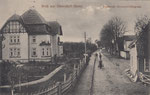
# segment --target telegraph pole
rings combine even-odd
[[[87,63],[87,55],[88,57],[87,52],[86,39],[86,32],[84,32],[84,36],[85,44],[85,54],[84,52],[85,59],[85,63]]]
[[[86,32],[84,32],[84,36],[85,44],[85,55],[86,53]]]

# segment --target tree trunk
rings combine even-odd
[[[14,89],[12,87],[11,91],[11,95],[14,95]]]

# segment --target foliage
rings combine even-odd
[[[143,17],[138,17],[135,24],[135,28],[134,26],[136,34],[138,35],[142,32],[144,32],[145,28],[148,24],[148,23],[150,20],[148,17],[149,16],[144,15]]]
[[[1,85],[5,85],[9,83],[7,76],[9,71],[13,68],[13,64],[12,64],[8,62],[3,61],[5,62],[0,63],[1,71]]]
[[[104,47],[108,48],[112,48],[112,44],[114,44],[114,47],[116,51],[120,49],[118,47],[119,43],[119,39],[126,31],[126,24],[125,23],[121,18],[117,17],[114,17],[110,19],[103,27],[100,33],[100,40]]]
[[[64,48],[64,55],[65,55],[70,58],[71,57],[81,57],[79,58],[83,57],[83,55],[85,52],[85,44],[81,42],[66,42],[63,44]],[[91,43],[86,43],[87,49],[87,53],[90,54],[92,54],[90,53],[96,50],[96,45]]]

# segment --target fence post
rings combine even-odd
[[[61,83],[59,82],[57,82],[57,86],[58,90],[56,91],[58,91],[58,95],[61,95],[62,91],[61,93]]]
[[[66,78],[66,73],[64,73],[64,83],[66,82],[67,76]]]

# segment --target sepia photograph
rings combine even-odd
[[[0,0],[0,73],[0,95],[150,95],[150,0]]]

